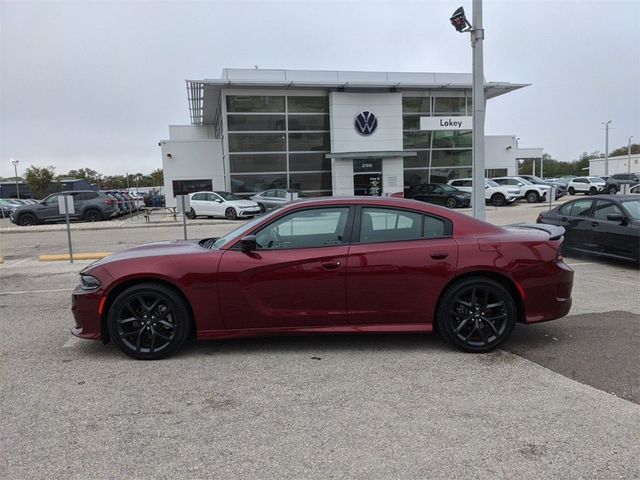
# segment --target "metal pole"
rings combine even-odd
[[[482,0],[473,0],[473,27],[471,31],[471,41],[473,54],[472,87],[473,113],[473,149],[472,153],[473,159],[472,175],[473,179],[473,193],[472,206],[473,216],[481,220],[485,220],[485,182],[484,139],[485,103],[483,64],[483,47],[484,31],[482,21]]]
[[[187,240],[187,227],[186,220],[185,201],[185,195],[182,195],[181,198],[182,213],[183,219],[184,239]]]
[[[605,176],[609,175],[609,142],[609,125],[612,121],[607,121],[606,123],[602,122],[605,124]]]
[[[16,189],[16,194],[18,199],[20,199],[19,186],[17,171],[17,166],[19,162],[18,160],[11,159],[11,163],[13,164],[14,168],[15,175]]]
[[[631,140],[633,137],[634,136],[630,136],[629,138],[628,136],[628,173],[630,173],[631,157]]]
[[[535,175],[536,171],[535,158],[536,157],[532,158],[532,175],[536,176]]]
[[[540,173],[540,177],[543,178],[544,178],[543,173],[543,169],[544,153],[541,156],[541,160]]]
[[[70,263],[73,263],[73,257],[71,237],[70,228],[69,210],[68,201],[69,195],[63,195],[64,198],[65,214],[67,229],[68,243],[69,249]]]

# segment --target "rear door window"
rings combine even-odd
[[[579,200],[572,203],[568,215],[578,217],[588,217],[593,201],[591,200]]]

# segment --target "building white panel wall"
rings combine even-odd
[[[223,165],[222,140],[185,141],[181,140],[169,140],[161,142],[162,160],[165,182],[164,189],[167,207],[176,207],[176,202],[173,191],[172,180],[211,179],[214,190],[225,190],[225,181]]]
[[[214,139],[214,131],[213,126],[173,125],[169,127],[170,140],[201,140]]]
[[[617,173],[626,173],[630,171],[632,173],[640,173],[640,154],[632,154],[630,168],[628,164],[628,155],[612,157],[609,157],[609,166],[608,171],[610,176]],[[589,161],[589,175],[596,176],[605,175],[605,158],[595,159]]]
[[[402,150],[402,95],[398,93],[358,93],[333,92],[329,93],[331,125],[331,145],[333,153],[376,151],[395,151]],[[366,136],[360,135],[354,128],[355,117],[362,111],[369,111],[375,114],[378,120],[378,125],[373,134]]]
[[[354,184],[353,159],[332,159],[332,184],[333,196],[352,196],[354,192]]]
[[[389,195],[393,193],[403,192],[404,188],[404,182],[403,157],[394,157],[392,158],[387,158],[383,159],[382,168],[383,172],[383,195]]]
[[[503,136],[485,136],[485,169],[507,169],[507,175],[517,175],[516,167],[516,137],[511,135],[505,135]]]

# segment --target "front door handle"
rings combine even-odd
[[[591,226],[594,227],[598,227],[599,225],[599,223],[597,222],[591,222]]]
[[[333,270],[338,269],[341,265],[342,264],[338,261],[328,261],[322,263],[322,267],[327,270]]]
[[[448,253],[446,252],[433,252],[430,254],[431,258],[438,260],[444,259],[448,257]]]

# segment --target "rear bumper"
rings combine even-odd
[[[525,297],[523,301],[525,309],[524,323],[534,323],[548,321],[563,317],[569,313],[572,303],[571,295],[574,275],[573,270],[563,262],[548,264],[543,275],[523,283],[525,293]]]

